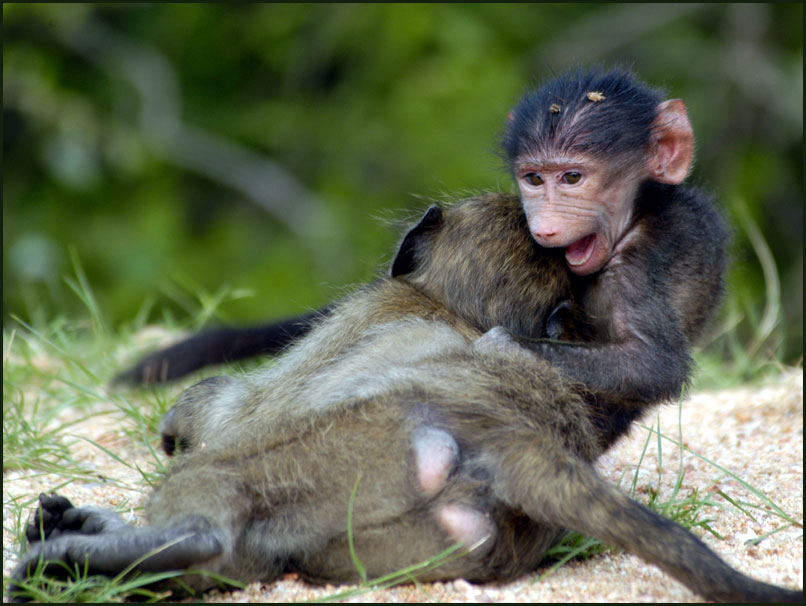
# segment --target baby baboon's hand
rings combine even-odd
[[[506,353],[523,349],[521,346],[503,326],[496,326],[486,332],[473,343],[473,347],[476,351],[494,353]]]

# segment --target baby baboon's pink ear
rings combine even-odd
[[[693,153],[693,131],[689,120],[684,102],[678,98],[658,104],[656,117],[653,124],[649,151],[648,166],[650,178],[659,182],[673,184],[679,184],[684,180],[692,163]]]

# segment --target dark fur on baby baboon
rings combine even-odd
[[[527,220],[525,226],[540,245],[565,258],[575,299],[591,320],[587,342],[562,342],[494,312],[472,308],[474,323],[483,330],[506,325],[513,337],[558,368],[564,374],[609,397],[600,400],[605,408],[611,400],[619,403],[608,412],[609,441],[625,432],[647,404],[679,397],[691,371],[690,350],[720,305],[726,264],[727,228],[709,195],[683,183],[693,158],[693,133],[682,100],[668,100],[624,71],[577,70],[560,75],[523,97],[510,114],[501,147],[517,184]],[[278,350],[305,333],[312,321],[310,316],[255,328],[208,331],[147,357],[119,378],[136,383],[170,380],[202,366]],[[480,281],[469,285],[465,299],[472,299]],[[496,273],[487,276],[495,285]]]
[[[274,355],[279,353],[293,341],[305,335],[317,317],[328,313],[329,308],[325,307],[319,310],[297,317],[252,327],[225,327],[209,329],[166,348],[146,356],[130,369],[118,375],[115,379],[115,383],[137,383],[150,384],[167,382],[186,375],[202,367],[236,361],[260,355]]]
[[[678,398],[691,370],[690,350],[720,303],[726,266],[727,229],[709,196],[684,183],[693,159],[693,132],[682,99],[662,101],[665,96],[624,71],[576,70],[555,78],[522,98],[510,114],[502,145],[521,197],[531,234],[541,246],[562,250],[573,279],[576,298],[593,322],[593,338],[589,344],[537,341],[524,334],[521,342],[572,378],[580,381],[593,390],[640,408],[646,403]]]
[[[161,425],[165,444],[179,454],[147,505],[148,527],[128,527],[110,512],[74,507],[62,498],[44,495],[28,536],[34,545],[13,574],[19,579],[40,556],[112,575],[169,541],[171,545],[137,565],[142,571],[196,567],[243,581],[270,580],[289,570],[313,581],[347,582],[359,580],[348,546],[347,520],[351,489],[360,478],[352,513],[354,550],[372,578],[434,556],[458,541],[466,546],[464,554],[420,575],[422,580],[462,577],[475,581],[510,579],[534,569],[565,528],[574,529],[641,555],[708,599],[730,601],[799,601],[803,594],[755,581],[731,569],[691,533],[641,506],[598,477],[591,464],[607,445],[607,415],[586,399],[591,395],[581,384],[568,381],[544,360],[505,338],[510,330],[567,340],[584,339],[585,318],[577,305],[561,255],[547,254],[530,239],[518,198],[492,195],[468,200],[443,210],[433,206],[405,238],[393,266],[394,276],[375,281],[342,301],[271,367],[240,377],[208,379],[185,391]],[[202,574],[183,577],[193,587],[204,588],[214,584]],[[479,324],[492,316],[501,327],[486,332]],[[40,521],[47,540],[38,542]]]

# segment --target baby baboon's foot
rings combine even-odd
[[[159,429],[162,440],[162,448],[169,456],[179,452],[185,452],[197,448],[200,442],[199,437],[201,430],[201,422],[207,412],[207,405],[218,397],[221,389],[232,382],[231,378],[219,376],[206,379],[188,388],[180,395],[176,404],[165,414],[160,423]]]
[[[43,537],[47,540],[52,540],[64,535],[73,534],[101,534],[127,525],[120,517],[112,511],[93,507],[74,507],[68,499],[55,494],[47,495],[43,493],[39,495],[39,505],[31,522],[26,525],[25,534],[27,539],[31,544],[41,541]]]

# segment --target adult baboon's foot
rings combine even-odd
[[[32,544],[42,540],[55,539],[62,535],[75,534],[100,534],[126,526],[125,522],[113,511],[94,507],[74,507],[70,501],[64,497],[54,494],[49,495],[42,493],[39,497],[39,504],[32,521],[27,524],[25,530],[26,539]]]

